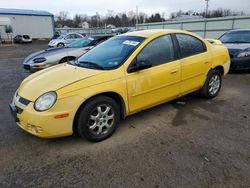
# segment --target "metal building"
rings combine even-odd
[[[10,20],[10,22],[13,32],[12,37],[13,37],[18,34],[22,35],[26,34],[30,35],[33,39],[37,39],[50,38],[54,35],[54,15],[46,11],[29,10],[21,9],[10,9],[0,8],[0,19],[4,20],[5,19]],[[9,37],[9,35],[7,35],[5,31],[5,27],[1,26],[0,27],[0,33],[2,38],[4,39]]]

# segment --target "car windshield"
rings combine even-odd
[[[88,37],[86,37],[80,40],[78,40],[68,45],[67,47],[72,48],[80,48],[89,46],[93,43],[94,39],[95,38]]]
[[[112,38],[97,46],[80,57],[75,63],[77,65],[89,68],[104,69],[113,69],[117,67],[123,63],[129,56],[145,39],[144,37],[130,36],[118,36],[113,38]]]
[[[63,34],[61,35],[56,39],[62,39],[66,36]]]
[[[233,32],[227,33],[220,37],[219,40],[220,40],[224,43],[250,43],[250,31],[236,31],[238,32]]]

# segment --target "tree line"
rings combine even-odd
[[[177,18],[182,15],[198,16],[203,17],[211,18],[218,17],[233,16],[244,15],[244,12],[239,12],[228,9],[217,9],[208,11],[207,15],[205,15],[205,12],[196,12],[191,10],[186,12],[181,10],[174,12],[170,14],[170,18],[166,19],[165,17],[166,13],[157,13],[149,15],[143,12],[139,12],[137,16],[134,11],[130,11],[123,13],[117,13],[111,10],[110,10],[104,15],[99,15],[97,12],[95,15],[79,14],[75,14],[72,19],[67,11],[62,11],[55,15],[55,21],[56,27],[72,27],[77,28],[82,27],[82,22],[87,22],[89,25],[89,27],[104,27],[110,25],[117,27],[134,27],[136,24],[136,20],[138,20],[138,24],[143,23],[163,22],[166,21]]]

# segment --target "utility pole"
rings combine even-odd
[[[138,6],[136,4],[136,24],[135,28],[137,28],[138,22]]]
[[[206,2],[206,7],[205,14],[205,18],[207,18],[208,14],[209,0],[205,0]]]
[[[99,19],[98,21],[99,16],[97,11],[96,14],[96,20],[97,24],[96,22],[97,26],[98,28],[99,26],[99,21],[98,23]]]

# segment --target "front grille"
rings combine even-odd
[[[24,69],[26,70],[30,70],[30,65],[24,65]]]
[[[30,103],[30,101],[24,98],[20,97],[18,101],[20,103],[26,106]]]

